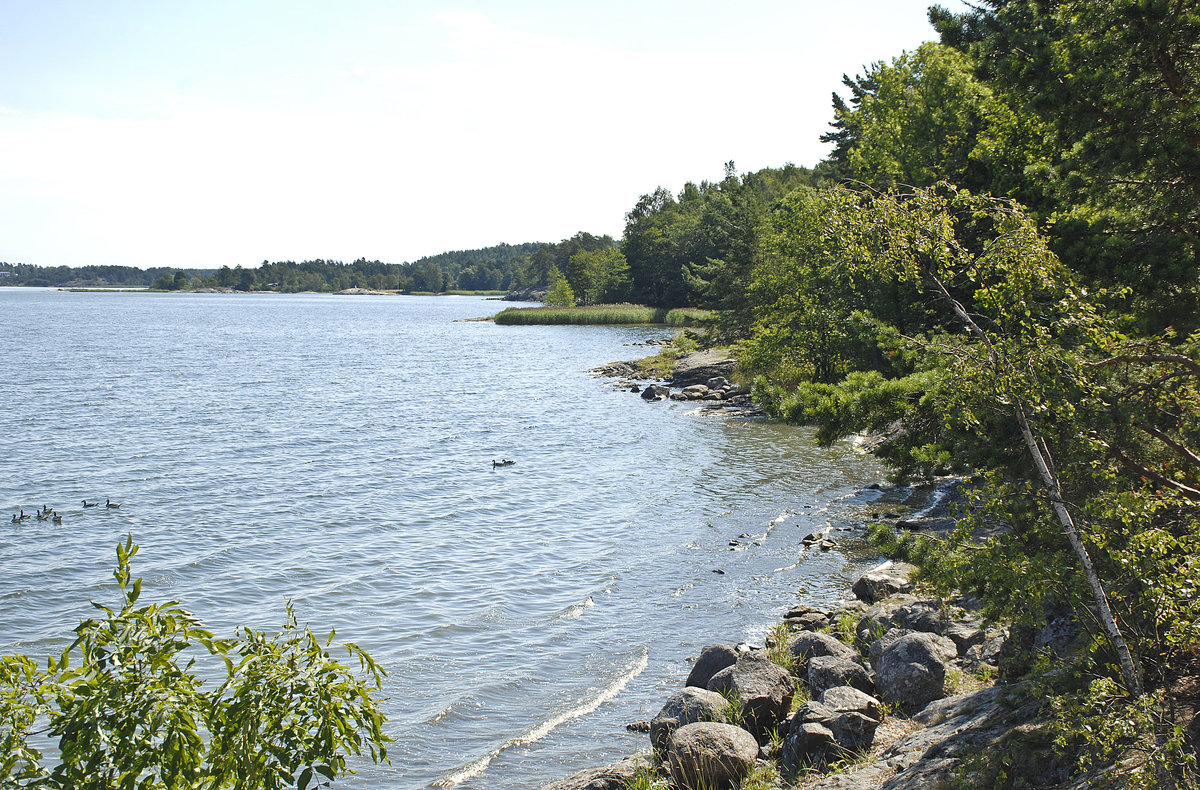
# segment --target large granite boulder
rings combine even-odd
[[[867,603],[874,603],[897,593],[904,592],[911,588],[910,578],[916,567],[906,563],[889,561],[863,574],[852,586],[852,590],[856,597]]]
[[[671,776],[676,786],[688,790],[715,790],[736,785],[756,764],[760,747],[752,734],[731,724],[704,722],[690,724],[676,730],[670,741],[667,758]]]
[[[703,688],[707,688],[711,677],[719,671],[736,663],[739,654],[735,648],[721,643],[703,647],[687,678],[686,685]]]
[[[850,686],[868,694],[873,693],[875,689],[868,672],[860,665],[854,661],[841,656],[814,656],[809,661],[807,671],[807,682],[811,696],[818,698],[827,690],[840,686]]]
[[[660,711],[650,722],[650,737],[653,748],[660,751],[665,751],[669,744],[671,735],[680,727],[693,723],[705,721],[726,722],[730,702],[719,693],[702,688],[688,687],[671,695]]]
[[[932,701],[944,696],[945,667],[935,644],[928,634],[910,633],[901,636],[881,651],[878,662],[874,664],[876,688],[883,701],[899,703],[911,709],[919,710]]]
[[[938,659],[944,663],[948,663],[957,657],[958,653],[956,644],[949,638],[936,634],[917,631],[901,628],[897,628],[888,631],[878,639],[871,643],[869,650],[869,658],[872,668],[877,667],[884,651],[898,640],[906,636],[912,635],[927,642]]]
[[[789,651],[795,659],[797,675],[802,677],[806,675],[810,658],[817,656],[834,656],[852,660],[858,657],[856,651],[829,634],[820,632],[805,631],[796,634],[789,639],[788,646]]]
[[[709,690],[735,697],[740,701],[747,729],[759,737],[766,735],[785,718],[790,708],[795,688],[794,680],[788,672],[772,662],[761,652],[749,652],[741,655],[733,666],[727,667],[714,675],[709,681]]]

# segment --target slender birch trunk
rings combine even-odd
[[[1121,633],[1111,609],[1106,592],[1070,513],[1063,502],[1058,476],[1051,468],[1032,430],[1023,403],[1014,397],[1017,418],[1026,447],[1033,461],[1054,511],[1083,569],[1093,596],[1099,618],[1109,639],[1117,654],[1125,684],[1130,694],[1140,696],[1143,691],[1142,677],[1126,641]],[[939,291],[971,333],[981,340],[987,351],[990,363],[997,375],[1001,375],[1003,366],[998,353],[988,336],[958,301],[954,299],[940,279],[930,275]]]

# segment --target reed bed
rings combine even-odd
[[[658,308],[629,304],[610,304],[578,307],[507,308],[494,317],[495,323],[509,325],[602,325],[657,324],[680,327],[701,325],[712,318],[712,312],[693,308]]]

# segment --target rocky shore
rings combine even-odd
[[[545,786],[544,790],[623,790],[627,788],[803,788],[807,790],[916,790],[920,788],[998,786],[1080,788],[1106,785],[1103,771],[1070,781],[1072,762],[1056,753],[1043,721],[1044,703],[1022,682],[997,685],[1002,676],[1018,677],[1027,669],[1031,648],[1063,656],[1078,639],[1079,629],[1071,622],[1049,623],[1036,633],[986,627],[980,616],[980,602],[967,598],[947,600],[914,595],[912,565],[887,561],[861,576],[838,606],[823,611],[798,600],[763,645],[711,643],[697,655],[684,687],[669,697],[653,720],[631,723],[628,728],[647,733],[646,749],[611,766],[581,772]],[[748,395],[727,380],[734,372],[732,361],[708,352],[680,357],[669,378],[645,375],[637,363],[612,363],[592,372],[621,379],[617,387],[640,392],[644,399],[709,400],[751,408]],[[882,515],[900,530],[942,534],[957,523],[941,508],[931,508],[916,516]],[[821,534],[804,541],[806,549],[821,550]]]

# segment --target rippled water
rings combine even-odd
[[[221,634],[241,624],[274,629],[289,597],[313,628],[362,645],[386,667],[392,766],[361,765],[344,787],[530,787],[645,746],[645,736],[624,731],[625,722],[651,717],[686,674],[690,658],[707,642],[755,639],[794,602],[837,598],[859,567],[838,552],[801,556],[798,538],[827,524],[854,528],[877,494],[862,487],[883,477],[876,462],[846,446],[818,449],[805,431],[763,421],[696,417],[685,403],[647,404],[586,374],[593,365],[644,353],[627,345],[668,334],[656,328],[506,327],[463,319],[493,314],[502,305],[476,298],[78,293],[0,288],[6,327],[0,338],[6,374],[0,381],[0,500],[10,513],[50,504],[65,522],[0,523],[0,651],[44,655],[61,648],[91,599],[112,602],[114,546],[129,531],[142,548],[133,570],[145,577],[144,600],[178,598]],[[82,509],[83,498],[122,502],[120,510]],[[515,459],[515,466],[492,469],[497,458]]]

